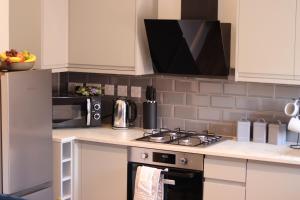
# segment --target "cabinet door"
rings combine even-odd
[[[78,65],[99,66],[106,68],[113,67],[134,67],[135,28],[135,0],[70,0],[69,5],[69,63],[74,66]]]
[[[81,164],[81,200],[98,200],[102,199],[113,200],[126,200],[127,196],[127,151],[126,147],[115,146],[100,144],[86,143],[82,143]]]
[[[300,174],[300,170],[299,166],[285,165],[276,164],[272,163],[265,163],[261,162],[249,161],[247,167],[246,195],[246,200],[276,200],[291,199],[295,199],[299,198],[300,194],[299,186]]]
[[[207,179],[204,183],[204,187],[203,200],[245,200],[245,187],[241,184],[232,182],[208,180]]]
[[[268,78],[268,75],[272,77],[286,75],[294,76],[295,37],[296,25],[296,10],[297,0],[239,0],[238,9],[238,36],[237,63],[238,73],[245,73],[245,75],[258,74],[263,74],[262,78]]]
[[[68,62],[68,0],[44,0],[43,3],[42,31],[42,68],[52,68],[65,67]]]

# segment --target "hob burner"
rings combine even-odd
[[[176,145],[189,146],[206,146],[220,141],[223,140],[222,136],[217,135],[208,131],[198,132],[200,133],[193,131],[186,131],[179,129],[172,130],[166,129],[158,129],[160,130],[156,130],[152,131],[152,134],[146,133],[143,135],[145,136],[136,140],[140,141],[170,144]]]

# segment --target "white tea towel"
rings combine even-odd
[[[137,169],[136,177],[135,181],[135,185],[134,200],[163,200],[163,186],[161,172],[163,170],[150,167],[143,166],[139,166]]]

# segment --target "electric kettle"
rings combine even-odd
[[[128,99],[120,97],[121,98],[114,99],[113,102],[113,106],[112,127],[115,129],[127,129],[133,123],[137,116],[137,108],[136,104],[132,101]]]

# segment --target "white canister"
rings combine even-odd
[[[266,143],[267,139],[267,124],[265,120],[264,119],[260,119],[256,121],[253,124],[253,142],[260,143]]]
[[[237,141],[244,142],[249,142],[250,140],[251,123],[250,121],[245,119],[242,119],[237,122]]]
[[[268,135],[268,143],[278,145],[282,145],[286,143],[286,128],[287,128],[286,124],[282,124],[280,121],[276,124],[269,124]]]

